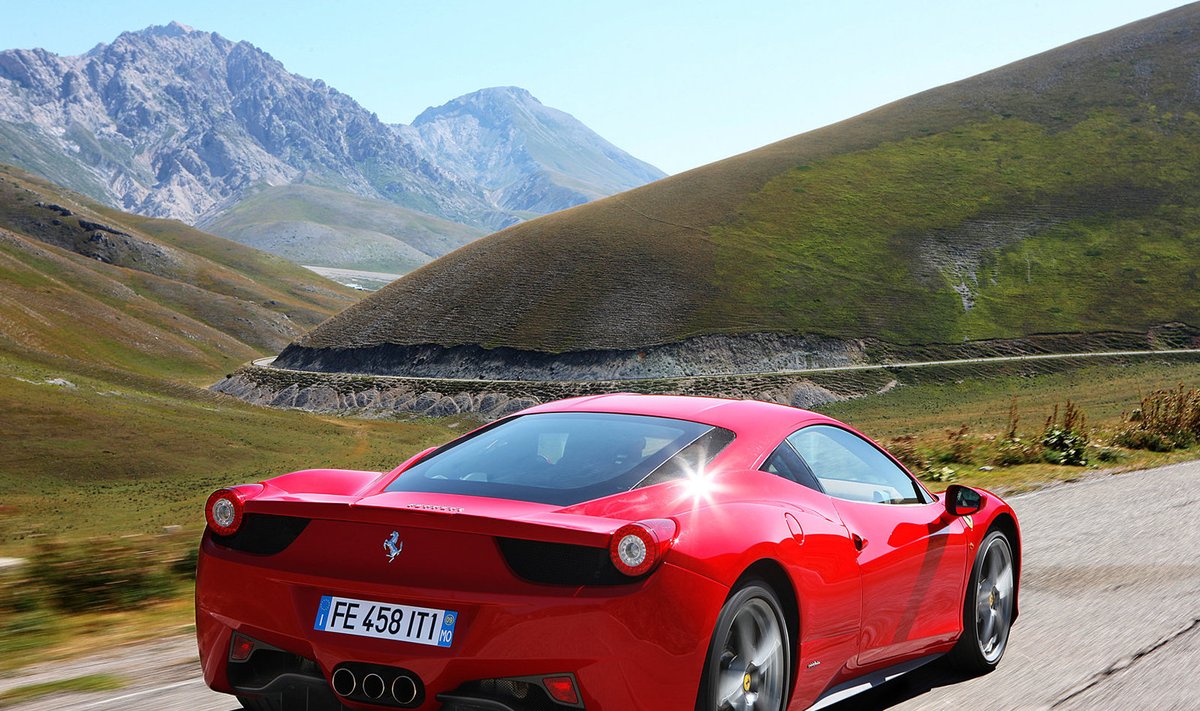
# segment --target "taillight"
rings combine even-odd
[[[244,517],[244,502],[263,489],[261,485],[245,485],[222,489],[215,492],[208,498],[205,509],[207,524],[216,535],[229,536],[237,532]]]
[[[610,557],[613,564],[620,572],[629,577],[636,577],[644,575],[653,570],[663,559],[673,543],[677,530],[676,522],[666,519],[657,519],[627,524],[621,527],[613,534],[610,545]]]

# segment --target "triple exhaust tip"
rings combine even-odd
[[[352,671],[347,668],[343,667],[335,670],[332,677],[332,685],[335,692],[341,696],[350,696],[357,688],[357,679]]]
[[[401,674],[393,678],[390,688],[392,699],[397,703],[402,705],[412,703],[416,699],[418,692],[416,683],[409,675]],[[360,683],[353,671],[346,667],[340,667],[334,671],[332,678],[332,688],[339,696],[348,697],[360,689]],[[372,672],[364,676],[361,681],[361,694],[372,700],[380,699],[388,689],[388,685],[380,674]]]
[[[400,704],[407,704],[411,703],[416,699],[418,691],[414,680],[406,675],[400,675],[395,678],[391,685],[391,694],[394,700]]]

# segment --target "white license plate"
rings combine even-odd
[[[400,605],[331,596],[322,596],[314,625],[315,630],[408,642],[432,646],[451,647],[458,615],[455,611]]]

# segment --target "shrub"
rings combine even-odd
[[[957,471],[950,467],[942,467],[938,468],[926,468],[919,477],[927,481],[944,483],[953,481],[957,479],[958,475]]]
[[[1042,461],[1044,453],[1041,443],[1034,441],[1025,441],[1018,435],[1019,415],[1015,396],[1011,398],[1007,424],[1004,437],[998,441],[992,463],[1003,467],[1034,463]]]
[[[1062,422],[1058,422],[1059,410],[1057,404],[1053,412],[1047,419],[1041,440],[1044,460],[1049,463],[1063,465],[1084,466],[1088,463],[1087,454],[1088,436],[1085,430],[1086,417],[1069,399],[1064,407]]]
[[[173,543],[167,546],[158,541],[130,539],[96,540],[79,543],[50,542],[42,544],[28,563],[30,578],[37,581],[36,586],[25,593],[42,604],[69,612],[130,609],[148,601],[166,599],[177,592],[180,578],[187,575],[188,560],[184,550]]]
[[[887,449],[911,471],[916,472],[928,468],[929,462],[917,449],[915,436],[909,434],[892,438]]]
[[[1035,463],[1043,461],[1044,451],[1040,442],[1022,440],[1019,436],[999,441],[992,459],[992,463],[1003,467]]]
[[[971,463],[975,446],[967,438],[969,427],[964,423],[958,430],[947,430],[948,449],[939,451],[936,458],[939,463]]]
[[[1113,439],[1113,443],[1123,447],[1161,452],[1193,446],[1200,437],[1200,391],[1180,385],[1176,390],[1159,390],[1142,399],[1139,407],[1134,409],[1125,419],[1125,425]]]

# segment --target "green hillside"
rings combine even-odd
[[[204,233],[177,222],[134,216],[106,208],[11,167],[0,166],[0,352],[48,355],[150,375],[169,374],[174,380],[207,377],[262,353],[271,352],[356,299],[356,293],[284,260]]]
[[[339,349],[385,345],[468,344],[550,352],[641,348],[705,334],[784,333],[881,340],[899,344],[954,343],[1034,334],[1109,331],[1139,332],[1175,320],[1200,326],[1200,88],[1200,5],[1190,5],[911,97],[848,120],[603,200],[509,228],[442,258],[362,301],[296,343],[302,349]]]
[[[218,216],[201,224],[203,228],[234,241],[281,256],[300,264],[396,273],[406,273],[481,236],[486,231],[434,217],[387,202],[311,185],[296,184],[264,188]]]
[[[354,421],[251,406],[206,389],[246,360],[270,353],[356,299],[358,294],[285,260],[190,228],[178,222],[139,217],[106,208],[11,167],[0,168],[0,444],[0,552],[24,554],[43,536],[74,539],[97,534],[158,533],[164,525],[181,525],[189,533],[201,529],[203,499],[218,485],[263,479],[290,470],[315,466],[389,468],[420,448],[448,439],[449,431],[440,425]]]

